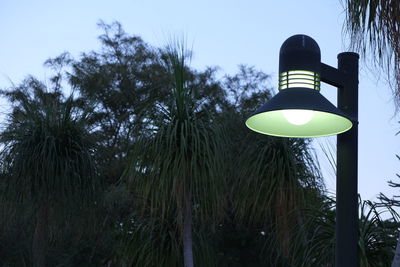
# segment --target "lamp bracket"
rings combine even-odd
[[[336,87],[341,88],[345,87],[346,77],[346,73],[340,70],[328,65],[321,62],[321,81]]]

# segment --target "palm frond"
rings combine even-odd
[[[345,0],[346,16],[345,29],[349,35],[351,40],[351,45],[356,51],[360,51],[364,56],[371,52],[371,59],[388,73],[389,81],[390,85],[394,81],[393,87],[395,99],[399,102],[400,92],[400,6],[397,0],[388,0],[384,1],[376,0],[365,1],[359,0]]]

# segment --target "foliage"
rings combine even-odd
[[[13,110],[7,119],[6,127],[1,134],[0,141],[4,146],[1,154],[4,169],[11,174],[6,176],[8,189],[5,190],[11,194],[15,194],[17,199],[28,199],[35,202],[48,201],[62,201],[68,198],[73,199],[90,197],[95,187],[96,180],[94,174],[94,169],[90,150],[93,146],[85,125],[86,114],[76,107],[77,103],[70,97],[64,100],[60,91],[47,92],[45,86],[34,78],[29,78],[21,86],[9,91],[3,91],[2,94],[7,97],[13,106]]]
[[[373,266],[388,266],[392,263],[394,249],[396,245],[399,222],[397,213],[389,208],[382,208],[379,204],[366,200],[362,200],[359,196],[359,244],[358,242],[359,252],[360,266],[364,267]],[[301,244],[294,244],[298,253],[293,259],[293,266],[334,266],[335,228],[335,200],[327,197],[323,205],[316,210],[308,210],[313,215],[305,222],[304,226],[309,234],[308,246],[304,249]],[[384,219],[381,214],[386,214],[393,215],[392,219]]]
[[[400,19],[400,6],[397,0],[388,0],[384,1],[374,0],[367,1],[355,0],[345,0],[346,14],[346,18],[345,27],[349,34],[351,39],[351,43],[353,47],[364,55],[371,53],[371,57],[377,64],[385,69],[389,75],[389,81],[394,81],[393,87],[395,99],[398,102],[400,98]]]
[[[194,98],[198,93],[193,90],[187,82],[188,70],[185,61],[187,57],[184,47],[175,44],[166,48],[165,55],[165,66],[171,76],[171,91],[169,99],[157,111],[159,119],[154,122],[154,134],[150,136],[143,136],[135,143],[131,152],[132,159],[129,173],[131,184],[141,216],[147,219],[145,226],[141,225],[138,230],[146,233],[165,232],[158,235],[156,240],[151,239],[149,244],[156,244],[160,254],[166,255],[171,254],[171,249],[176,252],[180,247],[184,247],[186,220],[193,215],[195,221],[202,224],[206,223],[215,224],[221,216],[224,199],[224,164],[222,156],[224,149],[224,138],[218,124],[213,123],[210,114],[203,110],[206,100]],[[151,266],[155,263],[147,258],[155,257],[148,253],[147,246],[142,246],[139,257],[143,259],[143,266]],[[166,243],[171,245],[159,247],[158,246]],[[139,262],[134,257],[130,262]],[[163,265],[162,261],[156,263]]]
[[[298,225],[305,219],[302,210],[318,198],[324,187],[314,158],[309,146],[309,140],[303,139],[288,139],[265,136],[248,131],[243,122],[260,104],[265,102],[272,96],[268,84],[268,76],[251,68],[240,66],[239,73],[231,77],[227,76],[224,84],[231,100],[225,111],[220,118],[227,127],[229,141],[227,157],[232,167],[228,167],[229,204],[227,213],[231,216],[222,223],[234,231],[241,229],[242,233],[235,232],[231,234],[243,237],[242,241],[246,240],[242,232],[248,232],[248,237],[256,248],[251,252],[235,255],[236,263],[249,261],[253,264],[277,266],[287,264],[291,253],[290,245],[293,241],[295,230],[293,226]],[[220,229],[223,234],[227,234],[227,238],[233,238],[224,228]],[[247,250],[240,248],[243,252]]]
[[[158,54],[138,36],[128,36],[123,30],[120,24],[116,23],[109,25],[100,22],[99,26],[104,30],[104,34],[99,37],[102,47],[100,52],[83,53],[80,60],[71,62],[71,71],[68,77],[72,87],[79,91],[80,96],[89,104],[93,106],[93,115],[90,122],[97,142],[97,160],[101,169],[101,173],[106,176],[106,181],[111,184],[118,180],[126,163],[126,154],[138,133],[149,127],[148,117],[155,112],[151,107],[158,101],[164,101],[166,88],[165,71],[160,64]]]
[[[49,234],[50,221],[54,214],[53,209],[62,203],[64,207],[76,205],[87,202],[93,198],[96,185],[96,180],[91,148],[93,147],[86,124],[87,114],[81,107],[81,102],[74,100],[72,96],[64,98],[60,90],[59,80],[54,80],[54,88],[48,91],[45,85],[31,77],[26,80],[19,86],[10,90],[0,92],[11,102],[12,110],[6,119],[5,129],[0,133],[0,141],[3,146],[1,153],[5,183],[5,194],[8,198],[8,203],[19,201],[25,202],[30,201],[36,217],[35,228],[32,240],[32,260],[34,266],[45,266]]]

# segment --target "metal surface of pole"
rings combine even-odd
[[[357,189],[358,171],[358,63],[359,57],[357,53],[346,52],[338,55],[338,70],[344,74],[345,80],[343,87],[338,88],[338,108],[352,118],[353,124],[352,128],[348,131],[337,136],[337,170],[336,195],[336,267],[355,267],[359,266],[358,253],[358,193]]]

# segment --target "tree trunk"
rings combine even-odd
[[[398,242],[396,248],[395,254],[391,267],[400,267],[400,238],[399,236]]]
[[[184,263],[184,267],[194,267],[193,255],[192,228],[192,212],[191,199],[192,198],[188,197],[185,200],[185,204],[183,218],[183,249]]]
[[[39,208],[36,215],[36,222],[35,231],[33,237],[32,249],[33,265],[35,267],[46,267],[47,242],[48,244],[48,213],[49,208],[48,203],[43,203]]]

